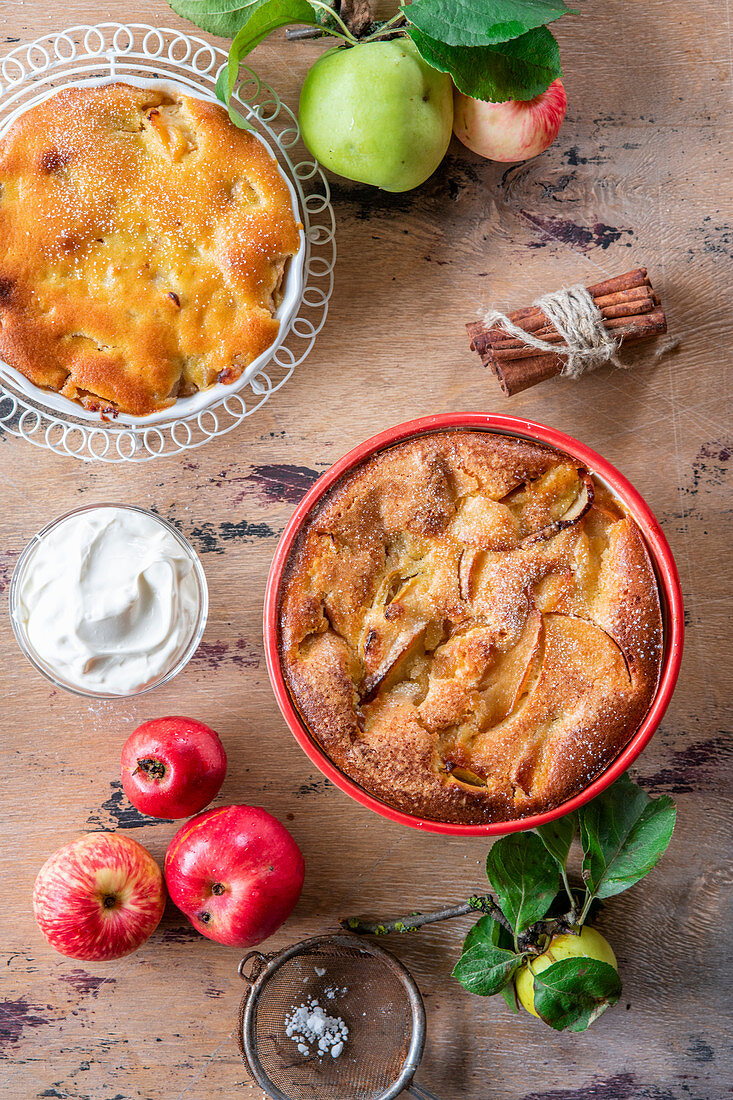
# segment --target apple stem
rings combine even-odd
[[[352,45],[357,45],[357,39],[336,10],[322,0],[310,0],[311,6],[326,11],[329,15],[338,25],[341,29],[341,33],[335,31],[328,27],[324,27],[325,32],[336,37],[341,37]]]
[[[393,17],[378,27],[378,29],[362,40],[366,42],[377,41],[383,38],[396,34],[406,22],[403,11],[398,11]]]
[[[389,921],[380,921],[359,917],[344,918],[339,923],[345,929],[359,935],[385,935],[394,932],[404,933],[418,931],[420,927],[447,919],[463,916],[477,911],[491,916],[511,933],[511,928],[503,913],[491,895],[471,896],[465,903],[428,913],[414,913]]]
[[[145,772],[148,777],[153,780],[160,780],[166,775],[166,768],[163,762],[155,758],[139,758],[137,762],[136,772],[140,770]]]
[[[595,895],[590,892],[590,891],[586,886],[586,896],[584,902],[584,904],[577,922],[577,924],[582,926],[587,916]]]
[[[333,21],[340,26],[342,33],[329,26],[290,28],[286,30],[286,38],[290,41],[297,41],[313,39],[329,36],[338,37],[352,45],[364,42],[378,41],[399,34],[406,22],[404,12],[400,10],[388,20],[381,22],[374,21],[371,3],[367,0],[337,0],[333,3],[311,0],[316,8],[327,10]]]

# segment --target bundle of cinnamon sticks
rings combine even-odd
[[[666,333],[667,329],[665,314],[652,287],[645,268],[640,268],[587,288],[602,316],[605,329],[622,345]],[[511,396],[543,381],[561,374],[566,364],[565,356],[540,351],[522,342],[495,324],[489,328],[481,320],[466,325],[472,349],[476,351],[485,365],[491,368],[506,395]],[[507,314],[508,318],[521,329],[549,343],[564,347],[566,342],[537,306],[531,306]]]

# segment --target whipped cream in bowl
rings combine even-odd
[[[102,504],[83,507],[59,517],[36,534],[20,556],[11,581],[10,598],[11,623],[21,649],[32,664],[56,685],[75,693],[98,698],[132,697],[160,685],[181,671],[197,648],[207,622],[208,598],[206,579],[199,558],[191,546],[165,519],[132,505]]]

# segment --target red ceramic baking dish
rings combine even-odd
[[[318,479],[299,504],[280,539],[268,577],[264,609],[264,637],[268,673],[283,717],[304,752],[328,779],[361,804],[391,820],[420,830],[460,836],[499,835],[538,827],[587,803],[615,781],[640,754],[659,726],[671,698],[679,672],[683,643],[683,602],[677,570],[671,550],[655,516],[635,488],[606,459],[568,435],[538,423],[514,416],[476,413],[449,413],[411,420],[384,431],[353,448]],[[646,716],[627,746],[604,772],[581,793],[550,811],[513,821],[482,824],[454,824],[419,818],[394,808],[367,792],[335,766],[303,723],[290,696],[281,670],[278,646],[279,591],[284,568],[294,542],[309,512],[342,476],[375,453],[418,434],[450,429],[478,430],[514,435],[554,447],[576,458],[608,485],[638,524],[644,536],[657,577],[663,616],[664,644],[661,671],[656,695]]]

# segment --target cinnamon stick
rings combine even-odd
[[[485,348],[519,348],[527,346],[524,342],[502,329],[496,327],[486,330],[480,321],[466,326],[474,342],[474,349],[481,354]],[[644,314],[650,312],[659,301],[652,293],[641,299],[620,303],[601,308],[600,312],[604,319],[613,319]],[[537,337],[550,342],[562,343],[562,337],[547,322],[543,314],[543,327],[536,329],[523,329]]]
[[[611,306],[639,301],[647,301],[654,296],[650,285],[647,280],[646,284],[625,290],[606,295],[602,295],[594,299],[597,306],[602,310]],[[547,318],[537,306],[528,309],[516,311],[507,315],[511,321],[518,325],[528,332],[536,333],[547,325]],[[512,338],[510,334],[506,333],[503,329],[492,329],[491,332],[501,337]]]
[[[631,318],[624,317],[609,319],[604,326],[608,331],[612,331],[616,337],[626,342],[648,338],[665,331],[663,311],[656,311]],[[498,361],[506,361],[518,359],[536,357],[547,354],[526,345],[518,348],[507,348],[504,345],[490,349],[491,356]],[[563,338],[553,328],[544,338],[546,342],[565,346]]]
[[[593,285],[587,288],[600,312],[606,329],[613,334],[621,346],[663,334],[667,329],[665,314],[649,280],[646,268],[637,269]],[[561,373],[567,363],[564,355],[541,351],[528,345],[498,325],[487,327],[484,322],[478,321],[466,325],[472,348],[479,354],[484,364],[492,369],[506,395],[510,396]],[[565,346],[565,340],[536,305],[507,313],[508,318],[522,330],[560,348]]]

